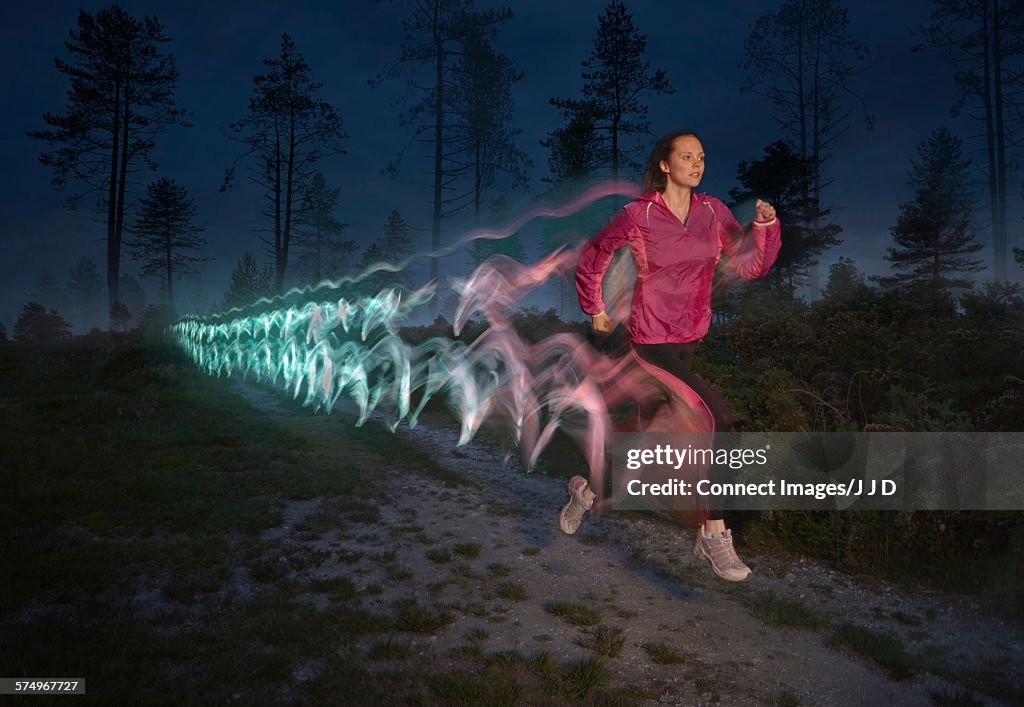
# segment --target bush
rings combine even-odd
[[[30,301],[24,308],[15,325],[14,332],[14,338],[19,341],[35,343],[65,340],[71,338],[70,324],[55,310],[46,311],[43,305]]]

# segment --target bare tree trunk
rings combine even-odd
[[[274,244],[275,266],[275,291],[280,294],[282,290],[283,276],[280,268],[282,243],[281,202],[282,195],[281,172],[282,163],[281,154],[281,142],[279,130],[275,120],[275,148],[273,161],[274,197]]]
[[[982,98],[984,109],[988,174],[989,203],[994,245],[996,240],[997,225],[1000,219],[999,212],[999,180],[997,172],[996,141],[996,133],[994,123],[994,117],[992,77],[992,66],[993,62],[988,0],[984,1],[981,12],[981,32],[983,85]],[[994,255],[993,266],[995,272],[998,268],[996,263],[998,256]]]
[[[279,262],[277,290],[279,294],[283,293],[284,279],[288,263],[288,255],[291,232],[293,203],[296,186],[294,177],[296,140],[295,131],[295,118],[293,109],[290,115],[288,153],[285,196],[284,225],[282,240],[281,257]]]
[[[1000,20],[1000,0],[993,0],[993,27],[992,31],[993,43],[992,60],[993,72],[995,117],[996,171],[997,192],[996,197],[996,219],[993,225],[994,274],[996,281],[1005,282],[1007,278],[1006,253],[1007,249],[1006,174],[1006,137],[1003,114],[1003,101],[1002,50]]]
[[[440,0],[434,0],[433,37],[435,49],[436,64],[435,134],[433,208],[431,248],[432,252],[430,272],[430,279],[436,283],[439,278],[439,257],[437,253],[440,249],[441,234],[443,169],[444,95],[444,62],[445,58],[443,41],[440,26]],[[430,317],[436,317],[438,309],[438,297],[433,297],[430,306]]]
[[[108,323],[110,330],[114,331],[115,321],[112,315],[114,304],[119,301],[119,244],[116,234],[116,217],[117,193],[120,140],[121,100],[121,86],[119,82],[115,90],[115,102],[113,114],[113,118],[110,172],[108,191],[107,226],[107,255]]]
[[[815,238],[819,236],[821,225],[820,215],[821,211],[821,133],[820,114],[822,109],[820,88],[821,76],[821,47],[823,31],[823,11],[819,6],[818,13],[818,25],[815,32],[815,52],[813,68],[812,102],[813,118],[812,132],[813,146],[812,150],[813,188],[813,200],[811,204],[813,215],[811,225]],[[819,298],[821,289],[820,284],[820,265],[816,259],[809,267],[809,274],[810,297],[812,301]]]

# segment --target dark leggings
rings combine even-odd
[[[696,354],[698,342],[689,343],[633,344],[633,349],[640,358],[672,375],[692,389],[704,402],[714,419],[716,438],[715,443],[716,449],[723,445],[720,433],[726,433],[732,430],[732,418],[725,402],[712,387],[694,373],[691,367]],[[714,483],[718,483],[730,477],[731,473],[727,466],[712,465],[708,472],[708,479]],[[723,512],[717,505],[714,498],[709,498],[705,516],[709,520],[723,520]]]

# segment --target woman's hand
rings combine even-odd
[[[776,218],[776,212],[774,207],[769,203],[758,199],[755,205],[755,221],[764,222],[769,222]]]
[[[614,327],[613,323],[609,316],[604,312],[592,316],[592,323],[594,331],[605,333],[612,331]]]

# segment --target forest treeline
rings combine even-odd
[[[379,237],[367,245],[346,238],[341,189],[327,182],[323,168],[331,163],[344,172],[346,148],[354,142],[343,125],[344,106],[325,101],[324,84],[287,31],[275,57],[252,57],[254,72],[248,106],[239,106],[224,139],[237,143],[237,158],[225,168],[222,191],[243,177],[262,193],[264,207],[253,245],[241,248],[233,274],[215,308],[226,307],[286,288],[354,273],[377,261],[400,262],[415,253],[436,252],[444,245],[444,224],[460,211],[470,213],[477,224],[499,224],[509,216],[507,194],[516,189],[538,199],[559,199],[605,177],[636,177],[651,136],[647,104],[653,96],[674,94],[669,67],[652,67],[647,58],[647,37],[624,2],[613,0],[598,15],[590,55],[583,58],[579,84],[548,100],[548,110],[561,118],[540,142],[549,153],[546,174],[535,184],[515,112],[539,106],[516,106],[512,88],[524,78],[514,59],[498,49],[500,33],[515,18],[510,8],[482,9],[472,0],[429,0],[400,7],[402,40],[392,64],[368,80],[371,88],[404,79],[407,89],[395,129],[409,140],[385,170],[420,172],[423,192],[431,195],[431,224],[411,226],[397,209],[381,216]],[[50,272],[41,272],[30,302],[85,329],[98,324],[117,330],[138,325],[146,308],[145,294],[121,260],[127,255],[139,265],[138,274],[160,282],[161,309],[176,312],[174,283],[205,261],[202,217],[186,186],[159,172],[153,151],[171,132],[191,129],[191,107],[179,105],[176,95],[180,80],[172,39],[156,16],[136,17],[117,4],[93,13],[80,11],[54,67],[69,80],[64,110],[43,114],[44,126],[27,133],[46,145],[39,160],[52,170],[54,187],[68,193],[67,206],[95,208],[105,224],[106,260],[101,265],[83,257],[63,285]],[[980,269],[978,232],[991,232],[994,281],[1003,283],[1024,254],[1008,247],[1008,200],[1020,190],[1013,171],[1017,135],[1024,123],[1019,96],[1024,74],[1024,4],[1010,0],[938,0],[907,42],[915,51],[931,52],[949,68],[959,92],[950,108],[955,116],[966,110],[978,120],[979,158],[973,165],[957,136],[941,125],[922,126],[920,158],[906,167],[915,192],[892,227],[889,287],[907,287],[929,278],[962,289],[972,284],[967,274]],[[781,257],[769,276],[773,292],[790,297],[807,287],[815,300],[821,291],[820,256],[842,243],[843,230],[828,195],[833,145],[850,128],[873,129],[876,119],[857,91],[857,77],[873,68],[866,44],[851,33],[846,8],[837,0],[781,0],[775,9],[751,22],[741,61],[748,78],[736,89],[756,93],[767,102],[780,130],[761,158],[737,165],[736,202],[759,196],[773,202],[786,226]],[[468,253],[473,265],[497,251],[521,259],[529,256],[516,234],[503,240],[478,241]],[[541,239],[544,251],[557,247],[566,236],[551,226]],[[980,194],[974,194],[972,169],[986,175]],[[149,172],[156,178],[135,193],[137,176]],[[437,257],[431,259],[431,279],[438,277]]]

